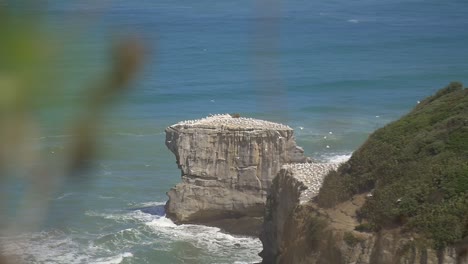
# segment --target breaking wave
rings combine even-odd
[[[0,252],[22,263],[34,263],[71,264],[86,263],[107,264],[152,262],[146,251],[142,255],[141,251],[150,248],[159,254],[166,255],[174,254],[174,250],[180,250],[181,246],[196,250],[200,261],[206,258],[206,263],[253,263],[261,261],[257,254],[261,251],[262,247],[260,240],[255,238],[229,235],[222,232],[217,228],[198,225],[176,225],[169,219],[165,217],[164,202],[148,202],[134,205],[130,208],[122,210],[96,211],[86,211],[84,217],[89,221],[94,221],[103,227],[97,232],[75,230],[71,231],[51,230],[24,234],[14,237],[0,237],[1,248]]]

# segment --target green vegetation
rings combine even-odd
[[[361,223],[355,227],[355,230],[361,232],[374,232],[378,231],[378,229],[374,224],[368,223]]]
[[[358,216],[369,223],[361,227],[373,230],[401,226],[407,231],[418,232],[431,241],[434,247],[439,249],[454,243],[468,236],[468,89],[463,89],[462,83],[451,83],[450,85],[427,98],[419,104],[408,114],[397,121],[389,124],[373,133],[365,143],[353,155],[349,161],[327,176],[317,199],[321,207],[332,207],[356,194],[372,192],[372,196],[367,197],[365,204],[358,212]]]
[[[345,232],[343,236],[343,239],[346,243],[348,245],[351,247],[355,247],[358,244],[363,241],[363,239],[355,236],[353,233],[348,231],[349,232]]]
[[[313,217],[308,221],[306,229],[307,237],[309,241],[310,245],[312,245],[313,248],[317,248],[319,244],[321,239],[323,239],[324,235],[325,235],[326,231],[325,231],[328,226],[328,225],[327,221],[323,218],[319,217]]]

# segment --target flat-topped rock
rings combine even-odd
[[[268,189],[282,165],[290,163],[307,162],[308,158],[304,156],[304,151],[296,145],[292,129],[288,126],[272,122],[250,118],[235,118],[228,115],[215,115],[197,120],[183,121],[171,126],[166,129],[166,146],[174,153],[178,167],[181,169],[182,181],[168,192],[169,199],[166,205],[166,215],[177,223],[199,223],[217,226],[236,233],[254,235],[259,230],[263,213]],[[256,227],[245,226],[244,230],[230,230],[232,223],[241,221],[243,226],[247,223],[255,223]],[[251,221],[245,217],[255,219]],[[229,223],[225,227],[223,223]]]
[[[182,121],[178,123],[171,126],[171,128],[178,129],[202,128],[211,129],[241,130],[247,131],[252,130],[293,130],[289,126],[278,123],[257,119],[244,117],[233,117],[229,114],[216,114],[201,119],[191,120]]]

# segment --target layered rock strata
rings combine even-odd
[[[300,163],[298,164],[290,164],[284,165],[274,180],[268,196],[262,231],[260,237],[263,244],[263,250],[260,254],[263,259],[263,263],[274,263],[277,258],[281,253],[284,236],[285,225],[288,219],[292,214],[295,208],[307,202],[318,193],[324,177],[329,171],[335,169],[340,165],[337,163]]]
[[[436,264],[468,264],[468,255],[465,247],[448,247],[443,250],[438,251],[427,245],[420,244],[412,234],[402,232],[401,228],[389,229],[376,233],[358,232],[354,228],[357,223],[353,215],[356,208],[354,203],[364,197],[355,197],[355,202],[348,202],[333,210],[323,210],[312,203],[303,203],[291,210],[283,225],[279,226],[269,243],[265,243],[264,237],[261,238],[265,248],[261,255],[265,264],[287,264],[291,263],[304,264],[319,264],[326,263],[349,264],[392,264],[399,263],[411,264],[415,263]],[[285,215],[289,210],[282,211],[278,210],[274,214]]]
[[[257,235],[262,220],[267,192],[270,187],[271,183],[283,164],[290,163],[302,163],[308,161],[301,148],[296,145],[293,130],[288,126],[276,123],[250,118],[234,118],[229,115],[216,115],[198,120],[184,121],[171,126],[166,129],[166,145],[176,157],[176,161],[182,175],[182,182],[173,187],[167,194],[169,198],[165,208],[167,216],[177,223],[201,223],[220,227],[233,233]]]
[[[316,206],[311,200],[318,192],[324,176],[331,170],[337,168],[340,164],[297,164],[284,166],[274,180],[269,193],[265,213],[265,218],[260,238],[263,245],[263,250],[260,254],[265,264],[282,263],[312,264],[317,263],[343,263],[368,264],[379,263],[388,264],[392,263],[459,264],[468,263],[468,256],[461,256],[462,248],[450,247],[440,251],[434,250],[424,245],[419,245],[410,234],[403,234],[399,228],[392,229],[374,233],[359,232],[354,229],[358,224],[356,217],[356,209],[361,206],[366,198],[365,194],[359,195],[335,208],[326,210]]]

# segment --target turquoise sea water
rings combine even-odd
[[[47,27],[58,35],[63,35],[67,55],[58,59],[61,65],[60,74],[67,77],[68,84],[63,101],[53,112],[44,115],[43,135],[39,140],[44,151],[52,159],[60,153],[69,135],[64,127],[74,115],[72,106],[79,105],[83,98],[80,94],[82,83],[99,76],[104,70],[108,44],[119,35],[130,33],[142,36],[147,47],[145,65],[139,77],[126,97],[108,111],[100,132],[101,154],[91,181],[67,181],[51,200],[48,216],[40,230],[2,238],[4,252],[21,255],[25,263],[252,263],[260,260],[261,243],[256,239],[226,235],[214,228],[192,225],[177,226],[164,217],[165,192],[179,181],[180,172],[176,166],[174,157],[164,145],[164,128],[179,121],[201,117],[217,113],[233,113],[285,123],[294,128],[298,144],[312,157],[323,160],[335,159],[353,152],[372,131],[408,112],[421,99],[452,81],[468,81],[468,16],[468,2],[458,0],[447,2],[432,0],[374,0],[352,1],[337,0],[322,2],[296,0],[272,2],[260,1],[144,1],[117,1],[50,1],[44,13]],[[4,187],[13,193],[22,191],[18,184]]]

